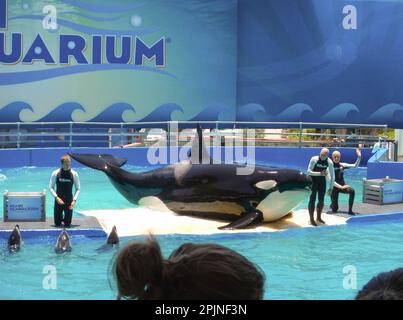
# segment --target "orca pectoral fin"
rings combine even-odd
[[[258,210],[251,212],[244,215],[239,219],[227,225],[220,227],[217,228],[221,230],[226,230],[241,229],[246,227],[254,223],[263,221],[263,213]]]

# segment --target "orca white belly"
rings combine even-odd
[[[304,200],[310,195],[310,191],[306,190],[291,190],[289,191],[285,191],[281,193],[277,191],[270,193],[265,199],[261,201],[257,207],[263,214],[264,221],[268,222],[273,221],[280,219],[286,215],[295,208]]]

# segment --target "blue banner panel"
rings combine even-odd
[[[303,121],[339,123],[385,124],[395,128],[403,128],[403,91],[401,87],[403,80],[403,2],[396,0],[325,0],[312,0],[256,1],[239,0],[238,21],[238,69],[237,92],[237,121]]]
[[[178,120],[236,120],[237,0],[216,0],[119,0],[115,1],[93,0],[32,0],[8,1],[0,0],[0,27],[7,25],[7,29],[0,31],[0,122],[36,121],[41,122],[148,122]]]
[[[7,5],[6,0],[0,0],[0,29],[3,29],[7,27]]]

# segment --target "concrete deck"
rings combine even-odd
[[[70,235],[81,235],[91,237],[104,237],[110,232],[113,226],[117,227],[119,236],[127,236],[144,235],[149,233],[158,234],[203,234],[234,233],[273,232],[297,228],[312,228],[309,222],[309,215],[306,209],[297,210],[278,221],[262,224],[245,229],[237,230],[221,230],[217,228],[229,222],[221,220],[211,220],[179,215],[162,207],[142,207],[127,209],[79,211],[80,217],[73,217],[72,227],[68,229]],[[367,220],[362,218],[372,216],[377,219],[370,218],[374,221],[388,219],[382,214],[389,213],[403,213],[403,204],[379,205],[356,203],[353,208],[357,215],[353,217],[347,214],[347,204],[340,204],[339,213],[333,214],[326,205],[321,219],[326,222],[326,226],[331,226]],[[47,222],[0,222],[0,238],[8,237],[15,224],[19,224],[24,237],[46,236],[57,236],[62,229],[53,226],[53,219],[48,218]],[[399,219],[403,217],[403,215],[399,215]]]
[[[83,215],[96,217],[106,232],[109,233],[113,226],[117,227],[119,236],[125,236],[144,235],[149,233],[158,234],[204,234],[235,233],[272,232],[295,228],[312,227],[309,222],[309,215],[307,210],[299,210],[291,214],[276,222],[262,224],[245,229],[235,230],[221,230],[217,228],[229,223],[227,221],[217,220],[210,220],[193,217],[177,215],[172,212],[152,210],[148,208],[135,208],[131,209],[80,211]],[[324,213],[322,218],[326,223],[326,225],[338,225],[346,223],[347,218],[336,215],[329,215]]]
[[[22,233],[24,237],[45,235],[56,236],[60,233],[63,228],[58,228],[54,226],[52,218],[47,218],[47,222],[8,222],[0,221],[0,238],[8,237],[9,234],[16,224],[18,224]],[[106,236],[106,235],[98,221],[95,217],[85,216],[81,217],[73,217],[73,219],[71,227],[67,229],[69,234],[74,235],[80,235],[92,237],[102,236]]]
[[[353,210],[356,213],[360,215],[368,215],[377,214],[392,213],[403,212],[403,203],[396,204],[380,205],[371,204],[365,203],[354,203]],[[352,217],[347,214],[348,210],[348,203],[344,203],[339,205],[339,211],[335,214],[344,217]],[[325,206],[324,212],[332,214],[330,209],[329,206]]]
[[[117,227],[120,236],[124,236],[143,235],[148,233],[159,234],[202,234],[235,233],[272,232],[296,228],[312,228],[309,221],[309,215],[307,209],[300,209],[286,216],[281,220],[269,223],[262,224],[245,229],[237,230],[221,230],[217,228],[229,223],[221,220],[210,220],[193,217],[177,215],[163,206],[145,202],[143,207],[130,209],[112,210],[103,210],[83,211],[79,213],[83,215],[96,217],[103,228],[108,234],[114,225]],[[339,213],[332,214],[328,207],[325,207],[321,218],[326,222],[326,226],[341,225],[353,220],[358,217],[389,213],[403,213],[403,204],[383,205],[384,206],[362,203],[356,203],[353,208],[357,215],[353,217],[347,214],[348,209],[347,204],[341,204]]]

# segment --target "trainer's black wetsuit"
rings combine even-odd
[[[324,170],[333,170],[332,161],[328,158],[325,160],[321,160],[319,156],[314,156],[316,157],[312,157],[308,169],[308,174],[310,174],[312,178],[312,191],[309,202],[308,207],[309,213],[312,222],[315,208],[316,197],[318,194],[318,201],[316,209],[319,221],[321,218],[321,213],[323,209],[324,203],[324,198],[326,191],[326,176],[315,175],[312,173],[319,173]],[[334,174],[330,174],[331,180],[331,188],[333,185]]]
[[[66,170],[60,169],[56,179],[56,192],[59,198],[63,199],[64,205],[59,205],[55,199],[54,211],[55,225],[59,226],[63,220],[65,227],[69,227],[71,223],[72,215],[72,210],[68,209],[73,199],[73,195],[72,190],[74,182],[73,177],[71,170]],[[64,212],[64,219],[63,216],[63,210]]]
[[[355,190],[351,187],[344,189],[339,188],[338,185],[342,186],[346,185],[344,178],[344,171],[345,169],[358,167],[361,157],[359,156],[355,164],[341,163],[334,163],[335,181],[336,182],[331,195],[331,204],[330,206],[333,212],[337,212],[338,208],[338,201],[339,193],[349,194],[349,212],[347,213],[353,214],[352,208],[353,206],[355,195]]]
[[[331,204],[330,206],[333,212],[337,212],[338,208],[339,208],[338,203],[338,201],[339,193],[348,194],[349,194],[349,213],[352,213],[352,209],[354,201],[355,195],[355,191],[354,189],[350,187],[345,189],[341,189],[336,187],[334,187],[331,196]],[[344,171],[345,167],[339,163],[334,163],[335,177],[335,182],[342,186],[346,184],[344,180]]]
[[[50,189],[52,193],[55,197],[54,210],[54,221],[56,226],[61,226],[61,222],[64,221],[64,226],[68,228],[71,224],[73,210],[69,209],[72,202],[74,200],[78,197],[79,189],[79,180],[76,171],[59,169],[53,172],[50,183]],[[64,203],[63,205],[59,205],[56,200],[56,196],[60,198]],[[76,193],[73,198],[73,184],[76,188]],[[56,186],[56,190],[54,190],[54,186]],[[64,211],[64,217],[62,216]]]

